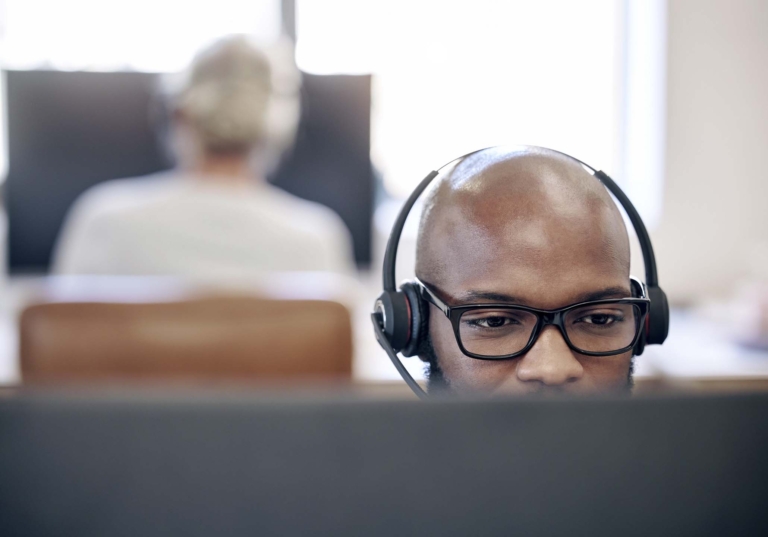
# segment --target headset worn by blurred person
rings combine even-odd
[[[418,356],[428,364],[429,392],[470,393],[498,393],[628,391],[632,385],[633,357],[642,353],[646,344],[661,344],[667,336],[669,315],[666,296],[659,286],[654,254],[646,228],[630,201],[608,175],[568,155],[553,150],[533,147],[494,148],[473,152],[429,174],[409,197],[394,225],[384,257],[383,292],[375,304],[372,318],[377,338],[404,379],[419,396],[427,396],[395,355]],[[433,180],[437,183],[427,199],[419,228],[415,281],[395,286],[395,264],[400,233],[415,201]],[[630,246],[623,218],[609,191],[627,213],[639,239],[645,263],[645,284],[630,277]]]
[[[207,277],[242,277],[260,271],[325,271],[351,273],[354,269],[350,234],[338,216],[328,208],[295,197],[267,183],[264,177],[293,139],[298,121],[300,76],[291,55],[276,47],[270,54],[256,47],[244,36],[225,38],[199,53],[183,77],[166,95],[172,119],[171,140],[178,166],[170,171],[143,177],[104,182],[83,194],[70,211],[56,248],[53,271],[60,274],[164,274]]]

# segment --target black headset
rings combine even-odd
[[[371,316],[377,341],[387,353],[402,378],[416,394],[423,399],[429,396],[413,378],[397,357],[398,352],[408,357],[418,354],[428,332],[428,319],[429,305],[422,297],[414,282],[404,282],[398,290],[396,286],[396,259],[399,242],[406,220],[416,201],[427,187],[443,168],[477,153],[490,149],[490,147],[468,153],[449,162],[427,175],[406,200],[393,226],[386,248],[383,265],[383,291],[376,301]],[[565,153],[527,145],[524,149],[552,151],[580,164],[597,178],[619,202],[628,216],[639,240],[644,262],[646,280],[644,285],[632,279],[632,292],[634,296],[645,297],[650,300],[649,312],[646,318],[646,326],[633,350],[634,355],[641,355],[646,344],[662,344],[668,335],[669,321],[668,301],[664,292],[659,286],[655,258],[650,238],[642,219],[629,199],[619,187],[608,175]]]

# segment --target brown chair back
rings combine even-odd
[[[352,365],[352,339],[350,317],[345,307],[335,302],[316,300],[276,300],[247,297],[218,297],[160,303],[46,303],[29,306],[22,313],[20,320],[20,362],[23,382],[87,381],[92,380],[224,380],[350,378]]]

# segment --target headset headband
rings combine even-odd
[[[601,182],[618,201],[627,214],[636,232],[643,256],[645,273],[645,282],[648,287],[658,287],[658,280],[655,256],[648,232],[639,214],[627,196],[607,174],[566,153],[547,149],[579,163]],[[470,156],[497,147],[492,146],[473,151],[450,161],[427,175],[414,190],[405,202],[394,224],[386,247],[383,266],[383,289],[389,291],[396,291],[396,257],[400,239],[406,220],[419,197],[441,170],[455,162],[459,162]],[[532,146],[522,146],[529,149],[546,149]]]

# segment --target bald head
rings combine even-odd
[[[629,273],[630,252],[627,232],[621,214],[603,185],[577,162],[554,151],[530,148],[516,149],[495,148],[471,155],[442,175],[427,200],[418,236],[416,276],[449,306],[505,303],[552,311],[586,301],[631,297]],[[434,304],[429,307],[429,339],[420,356],[431,364],[432,379],[441,378],[457,391],[527,391],[545,388],[564,390],[626,389],[631,373],[631,351],[600,358],[577,352],[566,342],[561,331],[553,326],[544,327],[532,347],[519,358],[499,360],[470,359],[459,347],[452,323]],[[590,314],[571,321],[581,327],[587,326],[597,335],[608,322],[636,331],[635,321],[600,303]],[[519,328],[520,322],[500,314],[485,313],[492,323]],[[477,328],[469,320],[466,329],[484,338],[493,328]]]
[[[478,271],[487,271],[494,262],[527,261],[528,270],[565,279],[575,258],[593,257],[629,276],[629,246],[627,234],[621,214],[601,183],[575,161],[553,151],[523,148],[494,148],[469,156],[443,175],[427,199],[419,231],[416,272],[419,278],[441,287],[458,278],[469,277]]]

